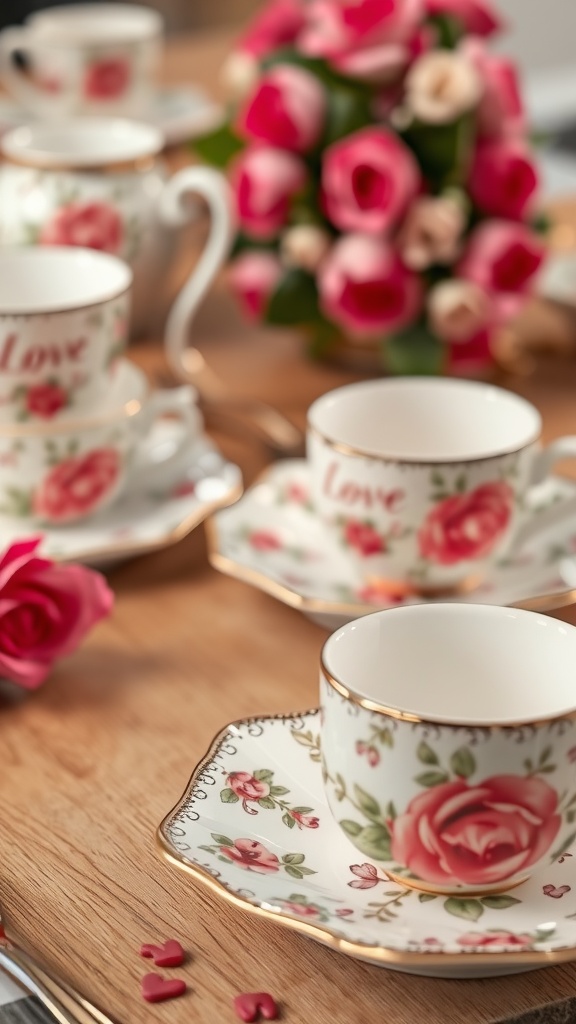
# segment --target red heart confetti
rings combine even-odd
[[[173,979],[167,980],[158,975],[150,972],[141,979],[141,992],[143,999],[150,1003],[154,1003],[176,998],[184,994],[187,988],[186,982],[180,979]]]
[[[141,957],[151,958],[156,966],[163,967],[176,967],[181,966],[184,961],[185,956],[183,948],[177,940],[169,939],[162,946],[158,946],[153,944],[142,944],[140,951]]]
[[[248,1024],[257,1020],[259,1014],[267,1020],[273,1020],[277,1018],[278,1014],[278,1008],[273,998],[267,993],[243,993],[234,998],[233,1004],[236,1015],[243,1021]]]
[[[571,891],[571,887],[567,885],[556,887],[552,884],[548,884],[544,886],[542,890],[545,895],[558,899],[567,893]]]

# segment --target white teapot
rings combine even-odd
[[[177,350],[186,344],[185,333],[198,305],[227,256],[234,232],[229,189],[222,175],[205,167],[187,167],[169,178],[160,156],[163,145],[163,133],[150,125],[130,120],[89,118],[59,122],[34,123],[11,130],[0,141],[3,162],[0,168],[0,245],[74,245],[102,250],[119,256],[130,265],[134,273],[132,334],[140,334],[148,328],[157,310],[163,280],[175,248],[178,229],[196,217],[196,209],[185,200],[193,193],[206,200],[211,214],[211,233],[201,259],[176,303],[169,319],[167,339],[177,364]]]

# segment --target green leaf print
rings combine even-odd
[[[354,838],[354,844],[367,856],[374,859],[382,861],[391,861],[390,836],[387,828],[382,824],[372,824],[362,829]]]
[[[365,815],[367,817],[375,822],[380,823],[382,816],[380,805],[370,794],[357,785],[354,785],[354,792],[359,807]]]
[[[296,823],[294,818],[292,818],[290,814],[287,812],[282,815],[282,821],[286,826],[290,828],[294,828]]]
[[[252,776],[258,780],[258,781],[262,781],[267,783],[271,783],[273,778],[273,772],[267,769],[255,770]]]
[[[264,809],[269,809],[274,810],[276,805],[274,800],[269,797],[263,797],[258,800],[258,806]]]
[[[449,777],[445,772],[439,771],[430,771],[421,774],[415,778],[415,782],[426,788],[431,788],[449,781]]]
[[[522,902],[520,899],[504,894],[502,895],[497,895],[482,897],[480,902],[487,908],[495,910],[507,909]]]
[[[444,902],[444,909],[451,915],[471,921],[476,921],[482,916],[484,909],[479,900],[470,898],[470,899],[450,897]]]
[[[473,775],[476,770],[476,763],[473,755],[468,747],[462,747],[453,753],[450,759],[450,766],[454,774],[461,778],[468,778]]]
[[[303,863],[306,857],[302,854],[287,854],[283,856],[282,861],[287,864],[298,865]]]
[[[239,798],[230,788],[226,788],[221,791],[220,796],[221,801],[226,804],[232,804],[238,802]]]
[[[430,893],[420,892],[418,898],[420,903],[425,903],[437,899],[436,895]]]
[[[432,765],[439,765],[439,760],[436,754],[430,746],[425,741],[421,741],[416,752],[418,758],[423,764]]]
[[[231,847],[234,845],[233,841],[222,835],[218,834],[211,834],[214,841],[218,846],[222,846]]]
[[[353,838],[359,835],[362,830],[362,826],[354,821],[348,820],[344,820],[340,822],[340,826],[347,835]]]

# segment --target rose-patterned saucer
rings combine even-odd
[[[375,578],[367,583],[361,574],[360,558],[350,558],[350,545],[355,544],[356,554],[360,553],[370,527],[360,522],[354,535],[349,528],[349,546],[342,543],[319,521],[309,500],[309,473],[307,461],[283,460],[271,466],[254,486],[247,490],[239,502],[210,519],[207,526],[211,564],[223,572],[254,585],[304,613],[324,628],[334,629],[353,618],[384,608],[428,600],[414,590]],[[521,606],[544,612],[575,602],[573,555],[576,560],[576,484],[564,478],[554,476],[543,487],[531,513],[513,553],[497,564],[490,575],[467,593],[460,593],[452,599],[477,603]],[[370,544],[364,546],[369,567]]]
[[[43,534],[42,550],[51,557],[63,561],[79,561],[89,565],[109,566],[144,552],[167,546],[183,538],[216,509],[236,500],[242,492],[242,479],[240,469],[225,459],[213,443],[205,436],[199,439],[183,457],[181,463],[167,471],[160,487],[157,483],[152,489],[143,478],[112,505],[90,518],[68,526],[40,526],[27,517],[0,516],[0,535],[5,547],[18,537]],[[149,444],[156,446],[173,444],[174,426],[169,422],[160,421],[151,432]]]
[[[220,733],[194,772],[182,799],[163,821],[157,833],[163,856],[236,906],[268,918],[352,956],[393,969],[430,976],[461,978],[509,974],[576,959],[576,849],[570,854],[576,831],[556,854],[553,865],[539,870],[530,880],[508,892],[471,898],[426,895],[390,881],[377,859],[376,833],[386,815],[373,798],[363,808],[363,790],[354,793],[351,813],[364,820],[365,853],[360,853],[331,816],[323,787],[317,710],[307,713],[246,720],[230,724]]]

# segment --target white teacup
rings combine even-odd
[[[24,125],[5,134],[0,143],[4,163],[0,169],[0,243],[12,245],[58,245],[85,246],[108,252],[128,261],[134,273],[132,327],[134,333],[149,332],[162,304],[162,289],[176,241],[175,230],[197,217],[197,205],[186,204],[191,193],[206,200],[212,216],[212,231],[203,256],[193,274],[193,286],[179,319],[177,349],[183,347],[193,314],[228,253],[233,231],[229,190],[225,179],[215,171],[200,167],[185,167],[168,182],[167,173],[160,156],[164,140],[159,128],[121,118],[92,118]]]
[[[99,409],[108,394],[115,363],[125,347],[129,314],[129,293],[133,274],[124,263],[113,256],[88,250],[53,247],[44,249],[0,249],[0,424],[18,424],[35,419],[46,422],[71,408],[81,415],[90,414]]]
[[[47,8],[30,16],[24,26],[5,29],[0,35],[0,58],[4,83],[17,100],[27,109],[44,117],[61,117],[73,114],[144,114],[151,102],[163,35],[163,21],[159,13],[147,7],[121,3],[87,4]],[[17,54],[24,54],[26,71],[20,68],[15,59]]]
[[[322,519],[335,531],[366,579],[402,580],[421,592],[468,586],[479,580],[489,566],[508,552],[525,517],[535,486],[541,483],[557,459],[576,455],[576,437],[560,438],[541,451],[541,417],[529,402],[510,392],[485,384],[447,379],[403,378],[350,385],[324,395],[309,408],[308,456],[310,461],[313,503]]]
[[[453,603],[415,606],[378,612],[344,626],[330,637],[322,651],[320,687],[322,711],[321,742],[326,792],[332,813],[347,836],[369,862],[382,861],[391,878],[427,892],[469,896],[498,892],[522,882],[539,867],[557,859],[575,840],[574,809],[576,802],[576,691],[574,685],[576,628],[549,617],[515,609]]]
[[[191,447],[202,429],[202,419],[196,405],[196,392],[188,386],[164,391],[150,391],[144,373],[123,359],[118,366],[107,399],[99,413],[77,418],[70,414],[46,425],[0,426],[0,513],[9,516],[20,516],[53,526],[75,522],[89,517],[113,502],[128,484],[143,481],[153,489],[162,483],[170,466],[180,464],[183,453]],[[181,420],[181,430],[177,443],[167,450],[165,444],[151,445],[150,432],[156,421],[165,415]]]

